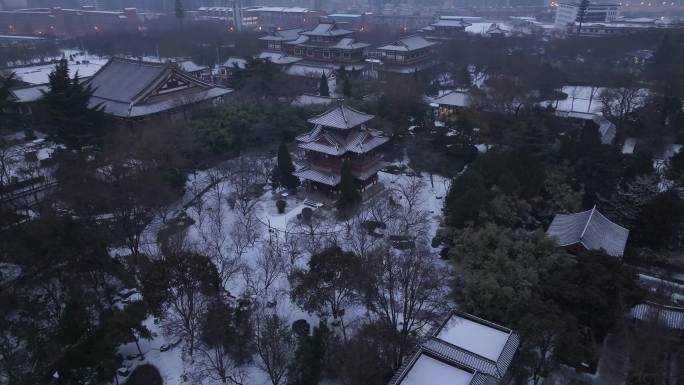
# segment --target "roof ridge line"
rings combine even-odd
[[[436,336],[430,336],[429,339],[453,348],[462,352],[482,359],[493,365],[498,371],[497,365],[497,361],[491,359],[474,352],[463,347],[461,347],[452,343],[442,339]],[[425,347],[428,349],[432,351],[429,347]]]
[[[579,239],[581,242],[583,238],[590,222],[596,209],[596,205],[595,204],[592,208],[589,216],[581,234],[580,235]]]

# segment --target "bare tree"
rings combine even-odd
[[[196,254],[187,252],[182,254],[167,256],[160,267],[166,272],[166,279],[165,298],[168,305],[168,311],[163,315],[165,329],[170,334],[178,336],[185,340],[188,353],[192,357],[195,352],[197,338],[200,330],[199,326],[211,298],[216,296],[219,290],[218,275],[214,265],[209,258]]]
[[[258,198],[262,195],[262,188],[268,181],[269,175],[272,168],[271,162],[265,159],[244,155],[228,162],[223,166],[221,171],[229,182],[232,190],[232,195],[229,203],[237,209],[244,217],[253,212],[255,207],[259,202]]]
[[[287,375],[290,369],[296,347],[296,343],[291,329],[287,322],[276,314],[264,314],[259,317],[256,328],[256,344],[258,357],[257,366],[268,375],[272,385],[283,385],[287,380]]]
[[[338,246],[332,246],[312,255],[308,264],[308,270],[295,270],[289,277],[292,289],[291,294],[292,299],[305,310],[323,315],[330,314],[335,320],[339,319],[345,341],[347,336],[344,317],[345,309],[359,302],[358,288],[361,281],[362,273],[360,258],[351,252],[345,252]]]
[[[234,310],[220,295],[212,298],[209,302],[202,316],[201,335],[200,342],[197,347],[198,353],[197,360],[192,364],[196,383],[202,384],[208,379],[226,384],[243,385],[246,376],[231,356],[231,349],[233,344],[232,335],[235,331],[233,322],[234,316]]]
[[[286,264],[283,252],[278,242],[267,242],[262,245],[253,262],[253,266],[246,268],[244,273],[245,279],[251,291],[256,295],[263,299],[270,299],[271,289],[273,285],[284,273]]]
[[[393,190],[396,201],[394,207],[394,213],[397,221],[399,222],[401,234],[411,235],[415,238],[423,238],[427,236],[427,225],[429,221],[427,212],[421,209],[423,203],[422,194],[425,188],[425,183],[419,174],[411,174],[395,185],[398,186]]]
[[[203,253],[211,257],[219,272],[219,274],[224,288],[232,277],[243,268],[242,258],[245,248],[252,244],[254,236],[245,241],[244,231],[245,227],[238,223],[239,219],[231,221],[225,204],[228,188],[228,182],[221,169],[212,169],[207,171],[207,181],[209,185],[197,198],[192,206],[197,216],[197,225],[198,233],[202,240],[196,247]]]
[[[399,366],[403,358],[411,348],[416,333],[443,312],[447,295],[444,275],[434,264],[433,256],[429,253],[425,245],[419,243],[416,248],[403,251],[393,250],[389,246],[366,261],[364,270],[369,276],[365,292],[368,309],[395,334],[392,339],[393,345],[392,357],[395,367]]]
[[[635,109],[643,105],[644,100],[642,90],[635,85],[613,88],[605,88],[599,95],[602,105],[602,112],[605,117],[615,122],[618,129],[622,129],[624,124]]]

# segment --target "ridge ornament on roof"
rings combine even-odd
[[[307,120],[309,123],[343,130],[350,129],[365,123],[373,118],[373,116],[354,109],[342,103],[338,103],[337,105],[323,113]]]

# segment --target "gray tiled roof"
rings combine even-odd
[[[290,64],[303,60],[300,58],[286,55],[286,54],[278,52],[269,52],[265,51],[261,52],[257,55],[257,58],[262,59],[269,59],[272,63],[282,65]]]
[[[586,249],[593,250],[598,250],[603,249],[609,255],[620,257],[623,255],[625,247],[629,234],[629,230],[612,222],[599,212],[595,206],[590,210],[572,214],[559,214],[555,216],[547,231],[547,235],[552,238],[556,239],[560,246],[568,246],[578,244],[582,244]]]
[[[423,345],[433,350],[438,351],[454,361],[500,379],[505,375],[511,363],[519,345],[520,341],[518,333],[508,328],[469,314],[458,311],[451,311],[443,323],[429,333],[431,337]],[[443,340],[437,337],[443,328],[449,322],[452,317],[460,317],[479,324],[508,333],[508,337],[499,355],[496,360],[489,359]]]
[[[348,129],[355,127],[373,119],[373,115],[367,114],[364,113],[351,108],[344,104],[340,104],[325,112],[308,120],[309,123],[340,129]]]
[[[423,344],[423,348],[430,351],[451,361],[456,362],[472,369],[477,370],[489,375],[500,377],[495,362],[492,361],[485,358],[436,338],[432,337]]]
[[[34,102],[39,100],[43,98],[44,94],[42,93],[49,91],[49,85],[41,84],[27,87],[17,88],[10,90],[10,92],[14,97],[17,102],[22,103]]]
[[[507,31],[501,28],[497,23],[492,23],[488,29],[487,28],[486,34],[505,34]]]
[[[298,38],[303,29],[299,28],[294,28],[296,29],[277,30],[273,32],[259,38],[259,40],[282,41],[287,41],[294,40]]]
[[[93,96],[104,99],[115,101],[131,103],[141,93],[151,85],[157,83],[161,78],[169,69],[171,65],[168,63],[159,63],[147,62],[118,58],[113,58],[98,71],[89,81],[94,90]]]
[[[473,377],[470,381],[469,385],[499,385],[499,380],[498,379],[472,368],[451,361],[446,357],[435,353],[421,346],[414,353],[409,355],[409,358],[405,360],[401,367],[395,372],[389,383],[391,385],[399,385],[413,368],[414,365],[422,355],[433,357],[447,365],[472,373]],[[429,384],[429,379],[425,379],[427,384]]]
[[[335,186],[339,183],[341,179],[340,175],[335,173],[318,170],[307,165],[293,173],[296,177],[303,179],[310,180],[331,186]]]
[[[469,385],[498,385],[506,374],[520,343],[519,334],[510,329],[459,311],[451,311],[444,321],[430,332],[427,340],[418,346],[417,350],[407,358],[388,384],[393,385],[399,385],[421,354],[428,354],[454,366],[469,370],[475,374]],[[453,316],[466,319],[508,334],[508,337],[497,359],[492,360],[438,338],[441,331]],[[484,345],[488,341],[482,341]]]
[[[306,150],[310,150],[335,156],[339,156],[349,152],[360,154],[366,153],[387,142],[390,138],[384,137],[380,131],[363,128],[345,135],[327,130],[322,130],[320,126],[316,126],[313,130],[308,133],[298,136],[296,140],[300,142],[299,147]]]
[[[344,29],[339,27],[334,23],[321,23],[317,25],[317,26],[310,30],[301,32],[302,35],[315,36],[340,36],[347,35],[353,33],[353,31]]]
[[[430,47],[435,45],[435,43],[431,42],[420,36],[408,36],[400,39],[390,44],[384,46],[378,47],[379,50],[400,51],[406,52],[425,48]]]
[[[183,72],[171,63],[162,63],[146,62],[115,57],[111,59],[94,75],[86,82],[92,86],[94,91],[89,103],[91,107],[99,105],[104,108],[104,112],[119,117],[133,117],[149,115],[173,109],[178,107],[217,98],[233,91],[226,88],[213,86]],[[162,85],[172,75],[188,82],[193,86],[179,91],[168,92],[162,96],[152,96],[152,92]]]
[[[458,20],[450,19],[441,19],[434,23],[430,25],[432,26],[443,27],[460,27],[464,28],[469,26],[473,24],[466,22],[462,19],[456,19]]]
[[[662,326],[671,329],[680,330],[684,330],[684,308],[680,307],[662,305],[654,303],[645,303],[643,304],[639,304],[632,308],[630,312],[630,317],[633,319],[643,321],[656,321]]]

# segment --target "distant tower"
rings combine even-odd
[[[233,18],[234,26],[237,32],[242,32],[243,28],[242,21],[242,4],[241,0],[234,0],[233,3]]]

